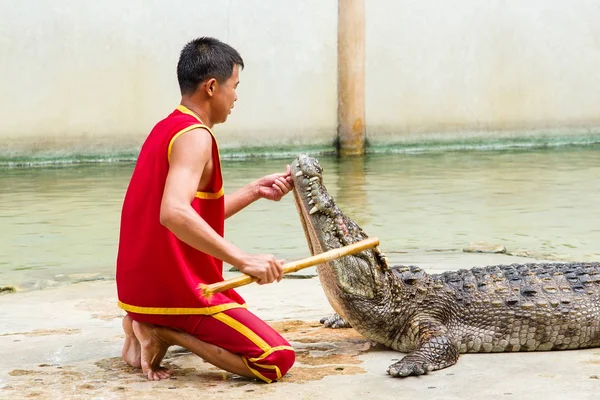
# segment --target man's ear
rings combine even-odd
[[[215,78],[212,78],[207,81],[206,82],[206,90],[209,97],[211,97],[214,95],[216,88],[217,82]]]

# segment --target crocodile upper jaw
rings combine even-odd
[[[323,183],[323,169],[317,160],[306,155],[300,155],[291,165],[292,176],[294,181],[294,197],[300,218],[311,253],[316,254],[332,249],[342,247],[364,239],[368,237],[356,223],[342,213],[329,193]],[[322,265],[318,267],[319,276],[331,301],[331,297],[344,297],[344,295],[353,295],[368,298],[375,298],[380,285],[381,271],[388,269],[385,257],[378,249],[364,251],[352,256],[347,256]]]

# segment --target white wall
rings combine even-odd
[[[137,146],[155,122],[173,109],[179,99],[175,70],[180,49],[189,39],[208,34],[230,43],[239,50],[246,62],[235,110],[226,124],[215,128],[222,147],[332,143],[336,127],[336,92],[337,0],[173,0],[33,1],[0,0],[0,153],[45,149],[116,148]],[[366,0],[367,57],[366,124],[371,142],[397,140],[418,135],[476,132],[490,135],[492,131],[568,130],[600,127],[600,1],[589,0]]]
[[[527,131],[573,131],[577,128],[600,127],[600,2],[596,0],[411,0],[398,1],[367,0],[367,48],[366,118],[371,138],[382,140],[390,133],[394,136],[425,132],[447,134],[457,131],[485,132],[490,130]]]
[[[334,139],[336,122],[336,25],[337,5],[335,1],[304,0],[291,2],[275,0],[232,0],[228,1],[188,0],[163,1],[133,0],[73,1],[69,0],[41,1],[0,0],[0,134],[4,146],[46,148],[81,145],[82,138],[88,141],[83,146],[113,146],[138,144],[155,122],[173,110],[180,101],[175,69],[179,53],[186,42],[198,36],[213,36],[229,43],[239,50],[246,64],[238,91],[239,99],[227,124],[216,128],[222,146],[297,142],[308,143],[329,143]]]

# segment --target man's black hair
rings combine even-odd
[[[234,66],[239,65],[242,69],[244,66],[243,61],[240,55],[233,47],[214,38],[208,37],[200,37],[187,43],[180,53],[180,57],[177,66],[177,75],[180,88],[181,94],[190,94],[194,92],[200,83],[207,79],[215,78],[220,83],[225,82],[232,74]]]

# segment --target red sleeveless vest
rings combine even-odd
[[[192,129],[203,128],[209,131],[213,138],[212,152],[213,172],[207,192],[197,192],[191,205],[206,222],[220,235],[224,235],[224,196],[220,158],[217,142],[211,131],[188,109],[182,105],[155,126],[142,146],[123,204],[117,260],[116,277],[119,305],[124,310],[142,314],[212,314],[232,308],[245,307],[243,299],[233,290],[215,294],[209,299],[203,298],[197,288],[200,283],[208,284],[222,281],[222,261],[195,249],[181,241],[159,222],[160,207],[169,166],[171,148],[176,138]]]

